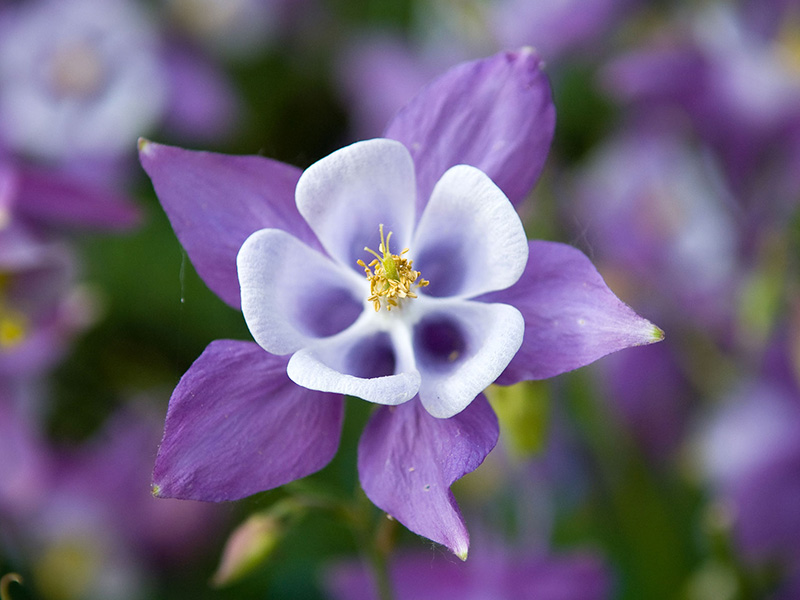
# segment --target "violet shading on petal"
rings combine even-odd
[[[463,410],[476,396],[494,382],[507,366],[521,345],[524,333],[523,318],[517,309],[509,305],[455,300],[442,300],[431,305],[437,307],[427,311],[414,328],[413,341],[417,366],[422,376],[418,397],[428,413],[438,418],[449,418]]]
[[[211,343],[182,378],[171,397],[166,419],[164,436],[156,461],[154,472],[154,493],[159,496],[210,501],[234,500],[293,481],[321,469],[332,459],[338,447],[343,415],[343,398],[307,390],[292,383],[286,375],[286,359],[266,353],[255,343],[219,339]]]
[[[424,290],[424,295],[470,297],[508,287],[517,281],[524,270],[528,255],[528,245],[524,229],[517,212],[499,188],[482,171],[467,165],[458,165],[448,170],[436,184],[418,224],[412,245],[416,267],[430,283]]]
[[[237,268],[239,276],[242,312],[255,341],[268,352],[281,355],[290,354],[306,346],[317,338],[324,338],[340,332],[352,324],[363,310],[363,301],[358,294],[366,294],[366,286],[362,278],[282,230],[266,229],[253,233],[242,246],[237,257]]]
[[[362,269],[356,265],[357,260],[370,257],[364,250],[365,246],[377,249],[381,241],[379,225],[385,225],[387,235],[393,232],[392,245],[398,253],[410,243],[414,219],[413,199],[415,186],[414,165],[407,149],[397,141],[379,138],[355,143],[340,149],[311,165],[302,175],[297,185],[296,196],[297,207],[331,257],[362,274]]]
[[[139,210],[131,200],[115,191],[110,190],[95,183],[84,182],[79,178],[67,174],[34,167],[18,167],[16,170],[15,195],[13,199],[13,210],[22,216],[35,222],[75,227],[114,229],[126,229],[138,225],[140,218]]]
[[[294,200],[294,190],[301,171],[289,165],[259,156],[231,156],[214,153],[191,151],[140,140],[140,161],[153,182],[155,190],[176,234],[202,279],[224,301],[237,309],[240,305],[239,286],[236,268],[236,256],[245,239],[256,230],[267,228],[277,228],[287,231],[313,247],[319,247],[314,236],[298,212]]]
[[[367,425],[359,443],[358,468],[362,487],[372,502],[414,532],[446,546],[462,559],[466,559],[469,543],[469,536],[454,497],[449,488],[458,479],[477,468],[496,444],[499,433],[497,418],[484,396],[480,395],[464,411],[449,419],[437,419],[428,414],[417,400],[394,407],[381,408],[374,413]]]
[[[456,66],[427,86],[396,115],[385,131],[384,136],[403,142],[410,150],[416,167],[417,181],[417,213],[421,212],[435,184],[449,167],[459,164],[467,164],[477,167],[491,178],[515,204],[521,201],[533,187],[543,167],[553,136],[555,125],[555,112],[549,82],[543,70],[541,58],[529,47],[518,51],[500,53],[488,58]]]
[[[363,320],[337,335],[317,342],[296,352],[289,361],[286,372],[292,381],[308,389],[349,395],[380,404],[393,405],[404,403],[414,398],[419,391],[421,379],[419,371],[413,367],[413,357],[408,355],[409,341],[404,339],[392,340],[390,335],[372,327],[368,321]]]
[[[588,364],[612,352],[633,346],[648,344],[663,339],[663,331],[637,314],[614,295],[590,261],[582,252],[565,244],[543,241],[530,241],[529,246],[529,259],[525,271],[519,281],[511,288],[480,297],[482,301],[508,303],[519,309],[525,319],[525,332],[521,348],[496,383],[506,385],[529,379],[544,379]]]

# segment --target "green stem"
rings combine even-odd
[[[372,573],[379,600],[395,600],[389,573],[389,558],[393,552],[397,522],[381,513],[377,521],[374,517],[375,510],[373,505],[359,487],[356,499],[346,502],[338,496],[325,491],[306,481],[301,480],[288,484],[285,488],[290,494],[291,503],[298,503],[307,508],[323,509],[341,517],[349,526],[356,539],[362,554]]]
[[[371,544],[372,547],[368,549],[368,557],[374,581],[378,594],[379,600],[394,600],[394,595],[389,573],[389,565],[388,556],[379,550],[376,544]]]
[[[14,582],[21,585],[23,581],[22,577],[15,573],[7,573],[0,578],[0,600],[11,600],[11,597],[9,593],[9,588],[11,583]]]
[[[376,523],[372,517],[374,509],[371,503],[363,492],[361,492],[355,510],[352,514],[351,524],[358,540],[361,551],[370,568],[379,600],[394,600],[394,593],[390,577],[389,561],[394,545],[394,533],[397,522],[382,514]]]

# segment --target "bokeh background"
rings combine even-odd
[[[574,0],[0,0],[0,574],[19,573],[24,582],[8,584],[8,598],[81,599],[370,598],[370,585],[351,522],[322,501],[312,507],[297,498],[331,498],[372,524],[384,519],[358,492],[355,444],[372,407],[349,398],[341,448],[330,466],[297,485],[221,506],[152,498],[150,477],[171,389],[211,339],[250,339],[242,317],[206,289],[177,241],[136,158],[137,138],[226,153],[262,154],[303,168],[349,142],[379,136],[386,121],[424,84],[459,62],[531,45],[546,59],[557,115],[555,140],[542,178],[521,210],[529,237],[567,242],[586,252],[618,296],[667,332],[660,345],[630,349],[551,380],[488,391],[501,420],[501,442],[482,467],[453,486],[474,540],[467,563],[397,526],[384,526],[398,557],[393,571],[398,597],[671,600],[800,599],[800,305],[798,293],[800,170],[800,4],[795,0],[714,1]],[[259,551],[232,571],[218,570],[233,533]]]

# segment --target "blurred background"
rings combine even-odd
[[[207,343],[217,338],[250,339],[242,317],[205,288],[177,240],[135,155],[138,136],[195,149],[272,157],[303,168],[351,141],[379,136],[391,115],[433,78],[458,62],[533,45],[546,61],[557,113],[555,140],[542,178],[521,211],[529,237],[567,242],[587,253],[617,295],[667,332],[665,342],[609,356],[588,367],[550,380],[488,390],[501,422],[501,441],[482,467],[453,486],[474,540],[467,563],[398,526],[392,530],[397,548],[392,574],[398,598],[694,600],[800,599],[800,296],[798,290],[800,171],[800,2],[793,0],[712,1],[566,0],[0,0],[0,574],[21,574],[22,585],[6,579],[3,598],[80,599],[371,598],[368,574],[359,561],[359,541],[335,511],[297,507],[291,489],[269,491],[236,503],[213,505],[151,497],[150,479],[170,392]],[[342,444],[332,464],[300,484],[338,497],[357,498],[356,443],[371,406],[349,399]]]

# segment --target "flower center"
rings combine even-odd
[[[381,239],[379,250],[380,254],[367,247],[363,249],[374,255],[375,259],[368,265],[364,261],[359,259],[356,263],[364,268],[366,277],[370,284],[370,294],[368,301],[372,302],[377,313],[383,305],[389,311],[394,307],[399,307],[399,300],[407,298],[414,298],[418,296],[411,290],[411,286],[423,287],[429,284],[427,280],[420,278],[420,273],[412,269],[412,261],[402,257],[410,250],[406,248],[398,254],[392,254],[389,248],[389,243],[392,231],[384,238],[383,223],[379,227]]]
[[[28,320],[25,314],[11,306],[7,301],[7,289],[10,284],[11,274],[4,272],[0,272],[0,352],[14,349],[26,339],[28,332]]]
[[[102,61],[96,50],[87,42],[76,42],[60,48],[53,58],[51,64],[51,79],[54,90],[60,95],[81,98],[87,98],[100,89],[105,75],[105,69]]]

